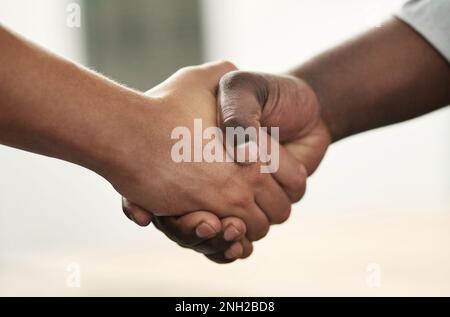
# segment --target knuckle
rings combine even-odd
[[[303,166],[299,169],[298,169],[292,182],[289,186],[290,190],[289,189],[290,193],[289,195],[291,202],[297,202],[304,196],[306,188],[307,174],[306,170]]]
[[[244,259],[248,258],[253,252],[253,247],[251,247],[251,249],[245,251],[242,256],[241,258]]]
[[[275,224],[279,224],[283,223],[289,219],[291,212],[291,208],[290,206],[287,208],[283,209],[283,211],[279,213],[278,213]]]
[[[243,191],[234,191],[234,192],[230,194],[230,196],[229,200],[233,206],[240,208],[245,209],[251,204],[251,199],[249,194]]]
[[[186,66],[184,67],[183,67],[179,69],[174,73],[178,74],[186,74],[190,73],[193,67],[191,66]]]
[[[263,238],[268,234],[270,227],[269,223],[267,222],[264,223],[259,225],[258,228],[248,233],[248,236],[251,241],[257,241]]]
[[[305,189],[306,189],[304,185],[302,185],[301,188],[296,189],[295,191],[290,194],[290,199],[292,203],[295,203],[301,200],[303,197],[305,193]]]
[[[250,182],[253,187],[264,186],[265,184],[265,174],[257,172],[252,176],[250,178]],[[254,164],[257,165],[258,170],[259,168],[259,164]]]
[[[221,62],[220,60],[220,65],[224,67],[224,68],[229,70],[230,71],[236,70],[237,68],[235,64],[228,60],[222,60]]]
[[[179,76],[187,79],[192,78],[192,79],[196,78],[201,75],[202,71],[203,70],[199,67],[195,66],[186,66],[181,68],[175,73]]]
[[[253,245],[250,241],[246,241],[243,253],[241,258],[244,259],[249,257],[253,252]]]
[[[289,179],[289,182],[288,182],[291,187],[298,187],[306,182],[307,174],[306,170],[303,165],[299,165],[292,171],[291,176]]]
[[[266,174],[260,172],[260,168],[259,164],[255,164],[251,165],[242,167],[248,170],[247,177],[246,177],[252,189],[253,188],[260,186],[264,186],[267,177],[271,177],[270,175]]]
[[[301,183],[305,183],[308,176],[308,173],[304,165],[301,165],[300,168],[297,169],[297,176]]]

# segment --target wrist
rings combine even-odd
[[[146,116],[146,122],[140,122],[146,112],[153,111],[151,107],[157,103],[155,100],[140,93],[132,91],[126,91],[111,97],[111,103],[99,118],[99,122],[94,131],[91,135],[93,139],[86,138],[83,147],[84,162],[82,165],[92,170],[105,178],[113,184],[117,183],[118,178],[134,176],[135,171],[132,170],[130,162],[134,161],[139,158],[133,157],[133,149],[137,147],[138,138],[137,134],[138,128],[144,124],[151,125],[155,124],[151,120],[152,116]],[[149,150],[151,150],[151,145],[147,143]],[[151,141],[150,137],[147,141]]]
[[[321,78],[307,68],[303,69],[301,68],[292,73],[291,75],[302,81],[307,90],[309,90],[309,94],[317,106],[319,113],[319,123],[326,131],[329,136],[330,142],[333,143],[341,139],[346,137],[348,132],[346,126],[344,113],[339,112],[339,107],[335,106],[332,97],[327,89],[322,89],[324,85],[321,85]]]
[[[304,135],[309,133],[315,129],[320,129],[321,134],[325,134],[330,143],[335,137],[334,132],[335,134],[334,126],[326,118],[326,110],[323,109],[320,96],[309,82],[302,78],[294,74],[287,74],[287,79],[295,84],[293,85],[286,85],[291,87],[291,89],[285,89],[285,91],[291,91],[291,93],[284,93],[292,96],[291,99],[297,101],[297,104],[301,106],[302,110],[299,113],[296,123],[297,127],[300,131],[300,135]]]
[[[304,84],[307,88],[305,89],[309,90],[310,99],[314,101],[311,101],[315,104],[318,110],[318,116],[317,125],[322,127],[322,128],[326,133],[329,137],[330,143],[332,143],[338,140],[340,135],[339,130],[340,130],[339,126],[336,121],[330,120],[333,119],[329,117],[329,113],[324,106],[323,100],[320,95],[319,90],[314,89],[311,84],[304,80]]]

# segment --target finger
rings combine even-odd
[[[259,140],[260,161],[266,165],[261,167],[264,168],[264,172],[269,172],[286,193],[291,202],[297,202],[304,195],[306,184],[307,172],[304,165],[282,146],[279,143],[277,130],[273,130],[271,135],[267,134],[264,130],[261,130],[259,136]]]
[[[155,224],[158,223],[158,228],[181,246],[190,248],[198,252],[205,254],[211,254],[225,251],[231,246],[233,242],[240,240],[244,237],[246,230],[245,224],[241,219],[234,217],[223,218],[221,227],[223,229],[220,235],[217,231],[218,227],[213,230],[207,229],[217,224],[209,225],[212,221],[207,217],[215,215],[209,215],[205,212],[195,212],[178,218],[172,217],[155,217]]]
[[[235,217],[227,217],[223,219],[222,218],[222,223],[223,233],[222,237],[224,241],[231,242],[240,240],[245,237],[247,229],[245,224],[243,220],[239,218]]]
[[[192,247],[204,241],[212,238],[219,234],[222,230],[222,225],[220,219],[213,213],[205,211],[197,211],[178,217],[155,217],[154,222],[157,227],[171,239],[181,245],[187,247]]]
[[[331,142],[326,135],[325,127],[321,123],[317,128],[310,132],[309,135],[297,140],[292,141],[285,146],[286,150],[294,157],[305,166],[308,175],[311,175],[317,168],[324,156],[329,143]],[[310,150],[314,148],[314,151]]]
[[[262,107],[265,101],[266,87],[264,79],[247,72],[237,71],[227,73],[220,80],[217,100],[218,116],[218,125],[222,128],[226,135],[225,139],[227,151],[238,163],[251,163],[257,161],[248,159],[257,149],[255,145],[260,125],[260,120],[262,111]],[[239,159],[239,153],[244,154],[245,160]]]
[[[239,259],[243,259],[248,257],[252,254],[253,250],[253,244],[248,239],[244,237],[241,241],[237,242],[236,242],[232,245],[226,250],[225,250],[222,257],[228,260]],[[220,258],[222,256],[218,254],[214,254],[216,255],[211,255],[216,258]]]
[[[264,213],[265,213],[271,224],[279,224],[285,222],[288,218],[290,214],[291,208],[291,203],[287,195],[275,180],[268,174],[264,174],[263,182],[255,191],[255,199],[256,203]]]
[[[206,254],[206,257],[211,260],[217,263],[222,264],[229,263],[233,262],[239,258],[243,255],[243,246],[241,242],[235,242],[224,252],[220,252],[212,254]]]
[[[239,242],[234,242],[226,251],[225,249],[224,256],[225,258],[230,260],[235,259],[242,257],[244,249],[242,243],[243,242],[237,241]]]
[[[122,197],[122,209],[126,216],[131,220],[137,224],[141,226],[147,226],[151,223],[152,219],[152,213],[148,212],[142,208],[131,202],[129,200],[124,197]]]
[[[236,206],[236,212],[246,225],[247,231],[246,235],[250,241],[256,241],[261,239],[266,236],[269,230],[270,226],[270,221],[266,214],[258,205],[255,201],[252,201],[247,204],[242,206]]]
[[[271,175],[281,186],[292,203],[298,202],[304,195],[306,190],[306,185],[308,173],[304,165],[298,161],[288,152],[284,146],[280,146],[279,155],[279,169]]]
[[[232,246],[234,242],[239,241],[244,238],[246,232],[246,228],[245,224],[241,219],[234,217],[227,217],[222,220],[222,225],[223,231],[219,234],[209,239],[206,239],[195,245],[191,246],[191,248],[198,252],[205,254],[212,254],[226,251],[228,249]]]
[[[219,84],[218,99],[219,119],[220,126],[224,128],[229,127],[242,127],[246,128],[251,127],[258,127],[260,120],[263,106],[267,98],[268,89],[266,81],[264,77],[256,75],[253,73],[242,71],[234,71],[228,73],[221,78]]]
[[[270,127],[280,127],[280,140],[285,143],[297,139],[300,131],[306,129],[311,122],[307,119],[311,117],[311,103],[317,103],[312,90],[303,80],[287,75],[276,75],[261,73],[241,71],[232,71],[223,76],[220,81],[218,94],[219,126],[223,128],[228,127],[258,127],[258,125]]]
[[[213,261],[217,263],[230,263],[234,261],[239,258],[244,259],[250,256],[254,250],[253,245],[248,239],[244,237],[240,242],[242,249],[242,253],[239,249],[241,247],[235,247],[234,245],[229,249],[222,253],[208,254],[207,253],[206,257]],[[237,248],[238,250],[234,250],[233,248]]]
[[[243,253],[241,257],[243,259],[247,258],[248,257],[252,254],[254,249],[253,244],[253,243],[248,240],[248,239],[244,237],[241,241],[242,241],[243,247]]]

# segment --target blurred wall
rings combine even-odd
[[[137,89],[145,91],[161,82],[181,67],[201,63],[202,57],[202,39],[199,1],[159,0],[135,0],[131,1],[111,0],[102,0],[92,1],[86,0],[82,3],[85,10],[86,24],[86,53],[89,66],[111,78]]]
[[[80,62],[85,62],[84,41],[84,28],[70,27],[67,26],[67,20],[70,9],[70,4],[79,4],[81,1],[57,0],[36,1],[30,0],[2,0],[0,3],[0,23],[5,26],[48,49],[67,58]],[[82,15],[81,20],[82,26],[84,26],[84,18]]]
[[[38,251],[71,241],[78,240],[83,236],[84,230],[77,232],[70,229],[71,224],[81,221],[85,215],[79,212],[85,208],[82,198],[88,195],[90,183],[79,181],[89,173],[82,169],[62,162],[9,148],[0,145],[0,261],[16,253],[21,254],[27,251]],[[63,56],[82,63],[85,59],[83,40],[83,28],[69,28],[66,23],[67,13],[67,5],[73,1],[50,0],[44,1],[22,0],[18,1],[10,0],[1,0],[0,5],[0,23],[27,38],[36,42],[50,50]],[[77,204],[71,205],[71,191],[81,198]],[[93,182],[100,182],[93,178]]]

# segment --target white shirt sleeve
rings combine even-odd
[[[395,15],[414,29],[421,35],[450,62],[450,0],[413,0],[407,2]]]

